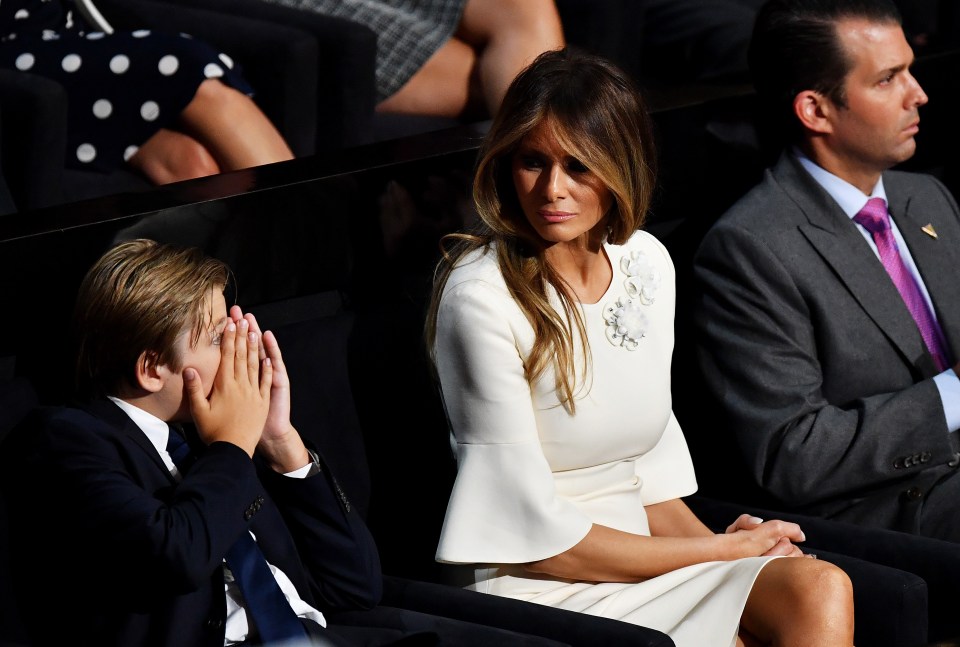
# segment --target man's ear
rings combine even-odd
[[[141,388],[151,393],[159,392],[162,388],[166,379],[170,372],[165,365],[159,364],[159,354],[155,351],[146,350],[142,352],[136,363],[135,374],[137,385]]]
[[[825,96],[813,90],[807,90],[796,94],[793,103],[793,111],[805,129],[812,132],[822,134],[829,134],[833,131],[832,117],[836,110],[835,105]]]

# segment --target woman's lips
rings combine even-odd
[[[557,223],[566,221],[575,217],[575,214],[567,212],[554,211],[540,210],[538,213],[544,220],[550,223]]]

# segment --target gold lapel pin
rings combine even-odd
[[[938,236],[932,224],[933,223],[929,223],[922,227],[921,230],[930,236],[936,240]]]

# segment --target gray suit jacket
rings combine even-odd
[[[939,393],[932,378],[938,372],[910,314],[879,260],[850,219],[791,155],[784,155],[758,186],[736,203],[707,233],[695,257],[696,321],[704,379],[721,407],[754,481],[787,507],[818,515],[917,532],[922,514],[935,513],[926,503],[937,482],[955,471],[960,459],[954,434],[948,432]],[[960,284],[955,277],[960,264],[960,217],[955,200],[938,180],[926,175],[889,171],[883,177],[892,215],[912,252],[955,359],[960,355]],[[920,229],[928,223],[936,230],[936,239]]]

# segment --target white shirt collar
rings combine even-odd
[[[169,433],[168,423],[150,413],[116,397],[108,396],[141,430],[156,449],[171,472],[177,472],[172,460],[167,452],[167,445]]]
[[[856,187],[837,176],[824,169],[811,160],[798,148],[794,147],[792,152],[804,168],[825,191],[835,200],[847,216],[852,219],[863,207],[870,198],[878,197],[887,202],[882,176],[878,181],[870,195],[866,196]]]

